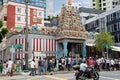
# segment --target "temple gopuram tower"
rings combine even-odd
[[[81,22],[79,14],[77,12],[73,6],[72,8],[72,0],[68,0],[68,4],[67,5],[63,5],[62,9],[61,10],[61,15],[60,17],[59,24],[58,28],[56,32],[56,43],[57,41],[56,47],[57,51],[56,49],[56,57],[58,58],[62,57],[75,56],[76,54],[81,56],[82,57],[86,57],[86,39],[87,39],[89,35],[88,33],[82,25],[82,22]]]

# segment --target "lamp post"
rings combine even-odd
[[[21,50],[23,50],[21,46],[20,48],[21,60],[21,70],[23,70],[23,51]],[[22,45],[22,41],[21,38],[22,40],[21,36],[23,35],[19,34],[20,43],[19,46]]]

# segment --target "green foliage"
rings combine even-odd
[[[100,32],[102,33],[98,34],[96,39],[95,42],[96,45],[95,46],[98,51],[102,52],[105,48],[107,46],[102,46],[105,44],[113,45],[114,43],[114,37],[108,32]],[[107,47],[110,48],[110,46]]]
[[[1,20],[0,23],[0,28],[3,26],[3,22]]]
[[[4,36],[8,33],[8,29],[7,28],[3,28],[3,23],[4,22],[0,21],[0,31],[1,29],[0,36],[0,42],[2,42],[3,37],[6,37]]]
[[[59,15],[55,16],[46,16],[48,17],[44,19],[47,20],[49,20],[50,21],[54,19],[58,19],[59,17]]]

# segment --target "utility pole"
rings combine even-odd
[[[28,69],[28,44],[29,46],[28,41],[28,0],[25,0],[26,10],[26,16],[25,21],[26,19],[26,24],[24,29],[25,35],[25,39],[26,43],[25,48],[26,60],[26,69]]]

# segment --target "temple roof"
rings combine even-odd
[[[86,31],[84,26],[82,26],[82,21],[81,23],[80,17],[76,10],[74,9],[75,8],[70,6],[64,5],[61,10],[61,14],[59,22],[59,24],[58,28],[56,32],[56,38],[57,40],[63,38],[61,39],[65,38],[69,38],[68,37],[75,39],[75,38],[82,39],[86,39],[89,35],[87,31]]]

